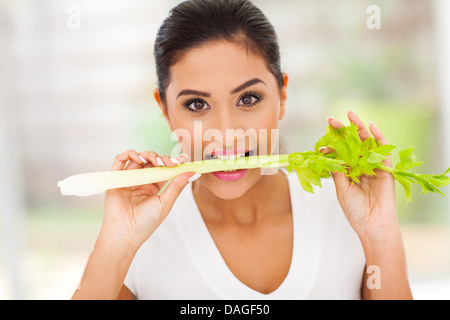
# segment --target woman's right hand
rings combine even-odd
[[[122,244],[137,250],[142,244],[157,228],[166,217],[170,211],[176,199],[184,188],[189,183],[188,179],[194,175],[194,172],[182,174],[174,178],[167,188],[159,195],[160,190],[166,183],[166,181],[133,187],[112,189],[106,192],[104,206],[103,221],[98,240],[112,241],[117,244]],[[147,151],[139,153],[133,150],[129,150],[120,154],[116,157],[110,170],[126,170],[162,166],[172,167],[187,161],[187,155],[181,155],[174,160],[167,156],[158,156],[158,154],[152,151]]]

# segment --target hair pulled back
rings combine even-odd
[[[280,56],[277,36],[273,27],[261,10],[248,0],[189,0],[181,3],[171,10],[169,16],[165,19],[158,32],[154,47],[155,62],[161,101],[166,102],[166,90],[171,80],[170,68],[190,49],[198,47],[212,41],[225,40],[244,46],[248,52],[263,57],[269,70],[275,77],[280,88],[284,85],[280,65]]]

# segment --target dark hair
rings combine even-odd
[[[247,0],[189,0],[181,3],[171,10],[169,16],[165,19],[158,32],[154,47],[154,51],[159,89],[162,103],[166,102],[165,92],[170,82],[170,69],[182,56],[188,50],[214,40],[226,40],[246,46],[247,51],[260,56],[265,60],[268,68],[275,77],[281,89],[283,85],[283,79],[280,67],[280,56],[277,36],[273,27],[261,10]]]

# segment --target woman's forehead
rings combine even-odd
[[[275,83],[275,79],[268,69],[263,58],[248,52],[245,47],[226,41],[216,41],[218,42],[208,43],[200,47],[191,49],[184,54],[182,58],[176,64],[171,67],[171,81],[167,89],[168,96],[169,95],[189,87],[196,85],[202,88],[209,87],[217,89],[219,87],[225,91],[231,90],[241,83],[254,78],[262,79],[266,83],[271,81]]]

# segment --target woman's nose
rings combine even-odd
[[[216,113],[214,117],[210,118],[211,122],[207,125],[209,129],[214,129],[217,141],[222,143],[223,147],[230,148],[244,148],[245,146],[245,135],[246,130],[244,128],[243,123],[241,123],[239,117],[233,114],[232,110],[222,110]],[[240,146],[235,144],[244,144],[244,145]]]
[[[214,123],[217,124],[217,129],[221,131],[225,137],[225,135],[227,130],[232,130],[236,128],[237,126],[237,117],[234,115],[232,113],[229,109],[232,109],[229,107],[225,108],[220,108],[220,111],[215,114],[215,116]]]

